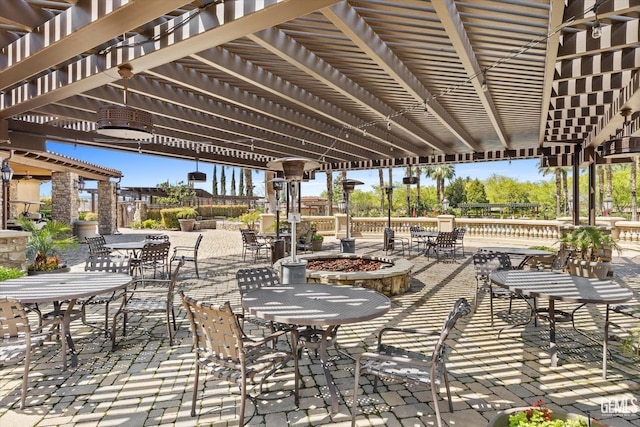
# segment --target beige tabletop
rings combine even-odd
[[[70,332],[71,313],[77,299],[108,293],[124,288],[131,282],[132,277],[126,274],[102,272],[65,272],[63,273],[54,273],[40,274],[7,280],[0,283],[0,298],[9,297],[16,299],[24,304],[31,303],[41,303],[52,302],[59,308],[59,302],[68,301],[66,309],[61,312],[62,317],[61,322],[62,331],[65,338],[62,343],[63,370],[68,366],[66,357],[67,347],[71,350],[72,366],[77,366],[77,356]]]
[[[283,286],[263,287],[249,292],[242,298],[242,306],[253,315],[264,319],[287,324],[293,324],[301,326],[323,327],[320,336],[319,353],[323,369],[332,400],[332,413],[338,413],[338,395],[330,373],[328,367],[327,341],[337,327],[343,324],[363,322],[376,318],[385,314],[390,309],[390,300],[385,296],[373,290],[352,286],[314,283]]]
[[[490,280],[494,283],[513,292],[537,298],[547,298],[549,302],[548,312],[549,316],[549,339],[551,366],[556,367],[558,362],[555,327],[557,313],[555,309],[555,300],[559,301],[582,304],[615,304],[629,301],[633,296],[631,290],[612,281],[588,278],[550,271],[524,270],[504,270],[490,274]],[[606,341],[603,339],[603,376],[605,372],[607,352]]]

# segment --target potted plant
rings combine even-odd
[[[94,212],[88,212],[84,211],[79,213],[79,218],[74,224],[74,233],[78,240],[82,242],[87,238],[90,238],[98,236],[98,214]]]
[[[71,235],[71,227],[61,222],[55,221],[46,222],[44,226],[40,228],[32,221],[23,218],[20,223],[24,230],[31,233],[27,240],[26,248],[34,254],[34,260],[32,264],[28,266],[28,274],[38,274],[42,272],[52,272],[69,271],[68,267],[62,263],[59,256],[61,251],[71,248],[77,248],[77,238]]]
[[[176,215],[180,224],[181,231],[193,231],[195,223],[198,215],[197,211],[193,208],[189,207],[185,207],[179,211]]]
[[[575,228],[569,233],[562,238],[561,243],[566,247],[576,252],[569,261],[568,268],[570,274],[588,277],[596,277],[602,279],[608,275],[610,271],[610,265],[612,250],[620,251],[619,245],[608,235],[601,228],[594,226],[580,226]]]
[[[599,421],[590,419],[578,414],[567,413],[562,411],[553,411],[546,407],[542,400],[539,400],[530,407],[514,408],[503,411],[496,415],[489,423],[486,427],[606,427],[606,424]]]
[[[325,237],[317,233],[314,233],[312,237],[312,251],[314,252],[323,250],[322,249],[322,243]]]

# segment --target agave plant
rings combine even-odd
[[[52,271],[60,268],[61,261],[59,257],[59,252],[71,248],[77,248],[77,241],[76,237],[71,235],[71,227],[64,223],[56,221],[51,221],[47,222],[41,227],[34,222],[28,219],[21,219],[20,224],[24,231],[30,232],[31,234],[27,241],[27,249],[33,251],[34,255],[34,262],[28,268],[28,270],[35,271]]]

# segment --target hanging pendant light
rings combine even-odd
[[[198,160],[196,157],[196,171],[188,173],[188,175],[187,179],[189,183],[198,182],[205,182],[207,181],[207,177],[206,173],[198,171]]]

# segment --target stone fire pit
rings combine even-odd
[[[330,283],[357,286],[375,290],[387,296],[402,295],[410,289],[412,263],[403,258],[394,259],[385,257],[344,253],[325,253],[321,254],[310,254],[300,255],[299,258],[309,261],[327,261],[324,265],[337,264],[341,269],[345,267],[340,260],[348,260],[377,261],[381,263],[380,268],[370,271],[346,271],[312,270],[307,267],[306,276],[308,283]],[[367,263],[356,263],[354,268],[365,269],[371,268]],[[282,259],[273,264],[276,271],[280,271],[280,264]],[[345,268],[353,270],[353,265]]]

